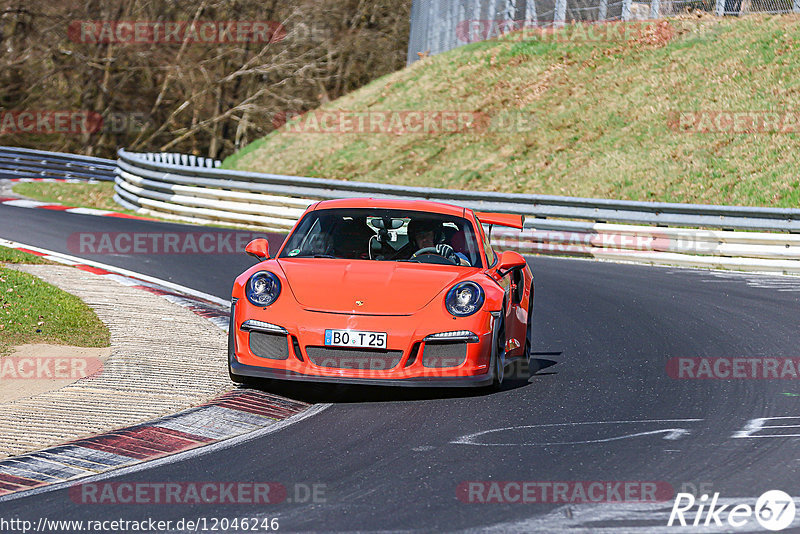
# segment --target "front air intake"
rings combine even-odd
[[[322,367],[344,369],[359,369],[376,371],[392,369],[397,366],[403,355],[403,351],[370,351],[362,349],[335,348],[320,346],[310,346],[305,348],[309,360],[316,365]]]
[[[424,367],[431,368],[437,368],[456,367],[461,365],[466,361],[467,353],[467,343],[462,342],[448,343],[437,343],[435,344],[426,342],[422,354],[422,363]]]
[[[285,360],[289,357],[288,340],[287,335],[283,334],[271,334],[255,331],[249,332],[249,344],[251,352],[258,357],[276,360]]]

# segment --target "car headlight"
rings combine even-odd
[[[281,282],[275,274],[267,271],[259,271],[252,275],[248,281],[245,290],[247,298],[251,303],[257,306],[264,307],[271,305],[278,297],[281,291]]]
[[[471,315],[480,309],[484,301],[485,296],[482,287],[475,282],[467,281],[458,284],[449,290],[446,296],[445,303],[448,310],[453,316],[463,317]]]

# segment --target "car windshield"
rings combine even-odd
[[[472,267],[482,266],[476,237],[472,224],[465,218],[426,212],[390,209],[330,209],[310,212],[302,220],[288,239],[279,256],[283,258],[309,257],[382,261],[401,261]]]

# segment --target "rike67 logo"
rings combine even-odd
[[[797,506],[791,496],[780,490],[771,490],[764,493],[757,499],[755,507],[739,502],[734,499],[719,499],[719,493],[714,493],[710,501],[707,494],[702,495],[697,501],[691,493],[677,493],[667,525],[689,527],[722,527],[727,526],[733,529],[753,528],[752,520],[755,519],[762,528],[772,531],[781,531],[790,526],[794,520]]]

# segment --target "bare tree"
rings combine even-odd
[[[103,116],[103,126],[99,130],[55,134],[40,130],[22,131],[14,124],[0,129],[0,143],[113,157],[118,146],[143,151],[179,151],[222,158],[275,128],[282,113],[306,111],[338,97],[404,65],[407,44],[410,0],[391,3],[387,0],[260,0],[178,0],[168,3],[151,0],[101,0],[48,2],[44,0],[7,0],[0,13],[0,114],[75,110]],[[244,39],[193,40],[186,31],[179,40],[152,37],[151,42],[130,43],[102,33],[102,28],[120,28],[120,21],[137,21],[163,25],[178,21],[195,28],[204,23],[269,22],[269,35],[244,34]]]

